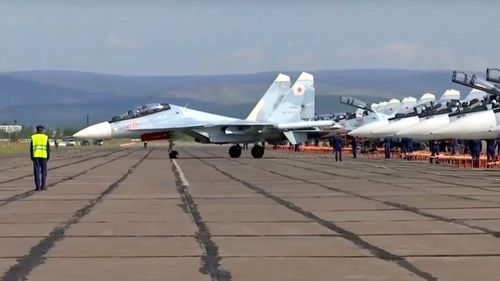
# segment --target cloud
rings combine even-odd
[[[225,54],[215,54],[201,58],[199,63],[202,73],[207,74],[239,72],[258,72],[265,68],[266,64],[265,53],[260,49],[254,49],[248,48],[246,49],[241,49]]]
[[[111,49],[116,50],[133,50],[138,48],[137,43],[134,41],[130,39],[125,38],[116,34],[110,34],[106,39],[106,46]]]
[[[380,46],[357,46],[341,49],[335,53],[335,60],[339,61],[341,64],[355,68],[361,68],[365,67],[374,68],[397,68],[420,69],[449,69],[484,70],[488,65],[488,59],[479,53],[460,53],[455,50],[451,44],[449,48],[432,48],[419,44],[408,42],[395,42]]]

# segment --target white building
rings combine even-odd
[[[22,129],[22,125],[0,125],[0,131],[8,133],[16,133],[21,131]]]

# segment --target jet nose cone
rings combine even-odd
[[[370,137],[372,133],[373,130],[384,126],[388,124],[388,120],[378,120],[380,121],[375,121],[359,127],[349,132],[348,135],[352,136],[361,137]]]
[[[101,123],[95,124],[81,130],[73,135],[73,137],[77,138],[90,139],[103,139],[110,138],[112,134],[111,125],[107,122],[103,122]]]

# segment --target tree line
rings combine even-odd
[[[9,132],[0,131],[0,139],[8,139],[12,141],[17,141],[23,139],[29,139],[35,132],[35,128],[32,126],[23,126],[21,131],[8,133]],[[70,137],[79,130],[78,129],[72,128],[58,128],[56,129],[46,129],[46,134],[50,137],[48,138],[60,139],[64,137]]]

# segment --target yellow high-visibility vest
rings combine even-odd
[[[33,157],[36,158],[47,158],[47,148],[48,136],[44,134],[35,134],[31,137],[33,149]]]

